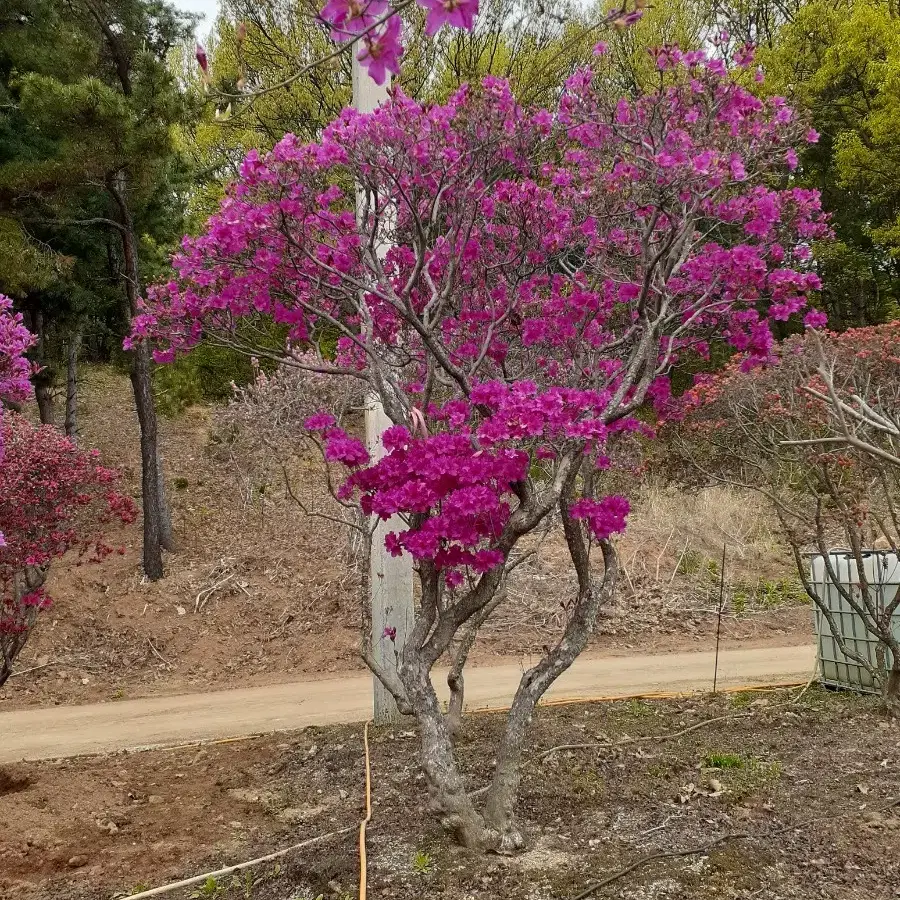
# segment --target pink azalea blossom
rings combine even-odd
[[[24,355],[34,342],[34,338],[24,326],[21,314],[11,312],[12,300],[0,293],[0,399],[12,402],[23,402],[30,394],[30,377],[33,369]]]
[[[0,426],[2,426],[3,409],[2,402],[22,402],[28,398],[31,389],[30,378],[33,369],[24,354],[34,342],[34,338],[24,326],[21,313],[11,313],[12,301],[6,296],[0,293]],[[4,447],[2,430],[0,430],[0,466],[3,462]],[[7,546],[2,532],[0,530],[0,547]]]
[[[8,678],[11,666],[39,615],[52,601],[43,587],[21,594],[14,589],[27,567],[46,568],[70,551],[96,561],[114,550],[101,539],[102,525],[113,520],[129,523],[137,516],[132,499],[116,491],[118,473],[101,466],[94,454],[81,450],[51,426],[35,426],[24,415],[5,411],[0,414],[0,442],[6,446],[0,466],[0,546],[4,547],[0,557],[0,685]],[[0,296],[0,384],[4,383],[4,350],[10,349],[6,340],[12,331],[17,347],[31,339],[7,312],[8,300]]]
[[[371,78],[379,85],[384,83],[388,73],[399,74],[400,68],[399,58],[403,51],[399,38],[401,27],[401,23],[399,17],[395,15],[390,18],[384,26],[380,29],[365,35],[362,40],[363,45],[357,57],[362,65],[366,67]]]
[[[734,55],[734,60],[738,67],[746,69],[753,63],[755,56],[755,47],[752,43],[748,43],[739,48]]]
[[[387,0],[330,0],[321,11],[322,18],[332,25],[332,38],[338,42],[345,41],[369,29],[379,21],[389,10]]]
[[[305,419],[304,426],[307,430],[314,431],[321,431],[335,424],[335,417],[328,413],[318,413]]]
[[[818,309],[813,308],[808,311],[804,318],[804,325],[808,328],[821,328],[827,324],[828,318],[826,314]]]
[[[471,30],[474,24],[474,20],[479,10],[479,0],[417,0],[420,6],[428,10],[428,15],[426,21],[426,35],[433,36],[443,24],[466,30]]]

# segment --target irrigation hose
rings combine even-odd
[[[372,814],[371,803],[371,766],[368,736],[369,721],[364,724],[363,736],[364,740],[365,762],[365,789],[366,811],[364,819],[360,822],[359,831],[360,881],[359,900],[366,900],[367,894],[367,861],[366,830]]]
[[[539,708],[573,705],[585,703],[614,702],[637,700],[661,700],[684,699],[708,695],[709,692],[695,690],[680,692],[666,691],[648,692],[624,695],[613,695],[589,697],[556,698],[542,701],[538,704]],[[718,694],[727,694],[749,692],[771,692],[805,686],[807,681],[800,682],[786,682],[740,685],[717,689]],[[483,707],[467,710],[469,714],[482,713],[497,713],[509,711],[510,706],[500,706],[496,707]]]
[[[128,900],[140,900],[161,895],[175,890],[205,883],[209,880],[233,874],[248,868],[278,859],[296,850],[305,848],[322,842],[332,837],[352,831],[353,825],[332,832],[317,836],[258,858],[167,884],[135,894],[129,895]]]

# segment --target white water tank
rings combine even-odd
[[[849,649],[869,662],[875,668],[889,669],[892,661],[890,651],[871,633],[828,575],[823,555],[815,555],[811,561],[811,584],[820,600],[831,613],[836,627]],[[827,686],[871,693],[880,691],[870,673],[859,663],[845,656],[834,637],[828,621],[818,605],[814,605],[814,621],[822,683]],[[864,574],[880,611],[889,606],[900,588],[900,559],[895,552],[874,550],[863,553]],[[853,555],[846,551],[834,551],[828,555],[837,581],[863,605],[860,593],[857,562]],[[894,635],[900,639],[900,611],[895,611],[892,623]]]

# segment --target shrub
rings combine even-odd
[[[900,605],[900,594],[886,598],[880,585],[868,583],[865,558],[872,549],[900,548],[900,417],[900,321],[886,325],[852,330],[839,335],[811,333],[786,340],[775,352],[772,366],[748,368],[737,359],[718,375],[699,380],[671,412],[672,451],[687,480],[724,483],[756,491],[769,501],[791,550],[798,575],[808,596],[816,603],[844,655],[865,668],[884,689],[889,706],[900,707],[900,642],[891,622]],[[809,575],[808,552],[823,555],[827,577],[870,634],[893,656],[888,674],[846,643],[828,605],[821,602]],[[853,587],[840,584],[830,554],[839,547],[855,562],[859,583]],[[791,583],[764,586],[764,594],[772,598],[796,591]]]
[[[118,474],[100,465],[96,451],[83,452],[51,426],[36,427],[17,413],[6,413],[0,422],[4,453],[0,469],[0,532],[5,538],[0,553],[0,686],[9,678],[16,658],[26,643],[40,613],[52,603],[43,586],[51,561],[73,550],[95,561],[113,550],[101,538],[102,527],[114,521],[129,522],[137,515],[133,502],[116,490]]]

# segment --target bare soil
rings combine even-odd
[[[151,584],[140,575],[140,525],[129,526],[111,537],[124,551],[94,565],[67,558],[53,568],[48,587],[56,603],[41,621],[19,662],[18,672],[0,692],[0,708],[88,702],[297,680],[358,670],[359,576],[346,551],[346,538],[332,522],[308,518],[288,499],[279,483],[257,483],[217,435],[213,408],[195,407],[161,423],[167,478],[173,505],[178,550],[166,560],[166,578]],[[717,582],[708,559],[724,532],[744,578],[772,585],[785,576],[784,555],[756,535],[758,514],[737,498],[717,498],[690,517],[674,515],[688,498],[656,497],[621,548],[628,573],[614,602],[604,611],[591,653],[684,651],[712,647],[716,626]],[[508,600],[487,625],[470,661],[477,666],[539,652],[562,624],[573,581],[562,549],[550,543],[521,569]],[[82,445],[100,448],[105,462],[122,468],[129,491],[139,497],[138,433],[127,377],[108,368],[90,368],[84,374],[80,417]],[[721,633],[726,644],[769,646],[809,642],[812,621],[808,606],[771,592],[760,600],[752,590],[748,601],[728,605]],[[318,473],[311,465],[303,489],[318,492]],[[725,506],[729,518],[712,528]]]
[[[649,860],[594,894],[636,900],[731,898],[877,900],[900,896],[897,877],[900,846],[900,729],[869,700],[811,689],[797,701],[797,693],[739,694],[661,702],[629,701],[542,708],[532,728],[521,796],[521,816],[530,842],[528,852],[509,858],[475,854],[455,847],[427,813],[414,730],[370,729],[374,812],[369,834],[369,897],[523,900],[572,900],[587,887],[651,855],[708,849]],[[233,864],[309,838],[349,827],[349,831],[255,869],[249,880],[221,877],[211,884],[168,894],[174,900],[201,897],[229,900],[344,900],[358,893],[357,823],[364,810],[364,752],[360,727],[336,727],[213,745],[9,766],[0,785],[0,895],[11,900],[102,900]],[[469,717],[458,752],[472,790],[485,784],[501,717],[490,714]],[[588,744],[582,748],[544,752],[563,744]]]

